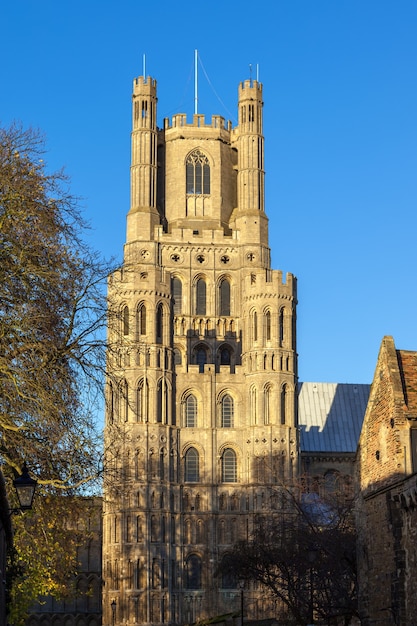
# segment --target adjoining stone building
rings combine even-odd
[[[323,488],[333,491],[341,486],[340,481],[353,483],[356,451],[370,390],[370,384],[324,383],[301,382],[298,391],[298,419],[300,435],[300,475],[310,477],[310,485],[315,479]]]
[[[354,479],[356,450],[369,395],[370,385],[366,384],[318,383],[299,383],[298,394],[298,419],[300,434],[299,467],[299,482],[303,489],[306,502],[326,502],[338,507],[343,498],[347,498],[354,502],[355,488]]]
[[[357,513],[360,610],[363,626],[415,626],[417,622],[417,380],[417,352],[396,349],[393,338],[388,336],[382,341],[359,442],[356,466],[359,495]]]

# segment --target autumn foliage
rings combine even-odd
[[[0,458],[5,479],[11,481],[25,461],[40,483],[34,512],[15,520],[14,584],[10,592],[13,606],[23,612],[38,593],[63,593],[69,572],[77,566],[74,560],[76,537],[70,539],[64,527],[76,507],[71,496],[91,490],[94,482],[100,475],[100,437],[97,420],[104,371],[106,306],[104,283],[111,267],[87,246],[86,229],[76,198],[71,195],[65,175],[61,172],[49,174],[44,158],[44,142],[39,133],[15,125],[0,131]],[[18,615],[13,615],[14,623],[19,623]]]

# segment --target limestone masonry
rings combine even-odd
[[[119,314],[110,324],[108,366],[109,378],[106,421],[106,466],[103,531],[103,624],[185,624],[238,609],[239,593],[235,583],[217,574],[218,566],[235,540],[249,535],[256,516],[277,512],[279,485],[294,474],[298,457],[298,436],[296,414],[297,355],[296,350],[296,278],[271,269],[267,218],[264,205],[264,142],[262,126],[262,85],[256,81],[245,81],[238,88],[238,125],[234,128],[218,115],[207,124],[203,115],[195,115],[190,124],[182,113],[164,122],[162,130],[157,128],[157,87],[154,79],[141,77],[134,81],[131,180],[131,206],[127,218],[127,233],[123,267],[109,279],[109,306]],[[265,595],[254,589],[248,590],[246,602],[250,616],[267,618],[274,613]]]

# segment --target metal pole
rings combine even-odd
[[[195,50],[195,112],[196,115],[198,112],[198,52],[199,51]]]
[[[308,626],[314,626],[314,608],[313,599],[314,601],[313,594],[313,567],[310,567],[310,609],[309,614],[310,612],[309,619],[310,625]]]
[[[241,591],[241,626],[243,626],[244,607],[244,590],[242,586]]]

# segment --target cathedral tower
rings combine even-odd
[[[216,574],[232,543],[247,536],[259,516],[278,512],[280,487],[295,471],[298,448],[295,401],[297,370],[295,326],[296,314],[296,279],[270,268],[268,225],[264,204],[264,144],[262,124],[262,84],[246,80],[238,89],[238,125],[234,127],[216,114],[207,124],[203,115],[195,114],[190,124],[183,113],[164,120],[162,129],[156,127],[156,81],[147,76],[134,80],[131,185],[131,200],[122,268],[111,276],[109,283],[109,306],[118,313],[109,323],[108,384],[105,435],[104,540],[103,555],[103,624],[187,624],[239,609],[239,591],[234,577]],[[268,605],[255,589],[247,589],[247,613],[252,617],[270,617]]]

